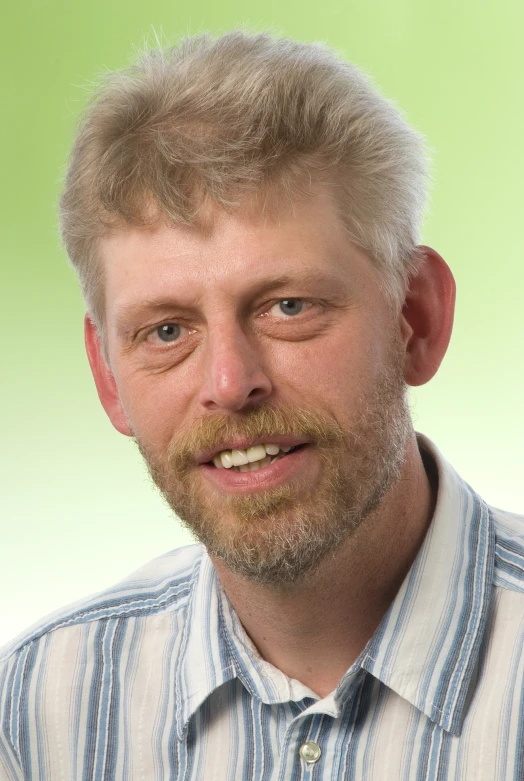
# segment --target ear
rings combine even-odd
[[[417,249],[422,255],[422,260],[415,276],[411,279],[401,314],[401,326],[405,347],[405,359],[404,374],[406,382],[413,387],[427,383],[436,373],[446,352],[450,340],[453,323],[455,299],[455,282],[450,269],[441,256],[430,247],[422,246]]]
[[[122,406],[114,377],[104,357],[98,330],[87,313],[84,319],[84,329],[85,343],[88,359],[95,382],[98,394],[103,407],[115,429],[126,436],[134,436],[125,412]]]

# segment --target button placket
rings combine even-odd
[[[303,781],[313,781],[322,770],[326,748],[322,739],[327,737],[323,722],[326,714],[316,712],[309,714],[303,710],[298,713],[289,724],[282,746],[279,764],[278,781],[287,781],[292,776]]]

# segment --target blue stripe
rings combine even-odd
[[[91,677],[88,705],[85,746],[82,781],[92,781],[96,777],[94,773],[97,754],[97,748],[100,738],[99,728],[100,700],[104,675],[103,658],[99,648],[104,642],[108,624],[108,620],[100,621],[96,627],[93,640],[93,647],[91,651],[93,667]]]

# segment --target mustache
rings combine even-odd
[[[175,435],[169,444],[165,455],[167,463],[177,472],[183,474],[196,465],[195,453],[214,449],[235,438],[242,438],[253,440],[268,436],[289,435],[306,438],[321,451],[331,448],[346,439],[347,435],[335,419],[322,413],[302,408],[268,405],[237,414],[214,413],[199,419],[190,430],[179,436]]]

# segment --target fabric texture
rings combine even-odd
[[[419,439],[435,460],[440,480],[435,516],[414,564],[374,636],[331,694],[322,700],[300,682],[292,680],[259,656],[222,590],[208,556],[200,545],[188,546],[158,558],[116,586],[52,615],[0,652],[0,781],[111,781],[333,781],[341,779],[356,781],[515,781],[524,779],[524,518],[489,507],[453,470],[428,439]],[[308,740],[315,744],[309,754],[301,748]]]

